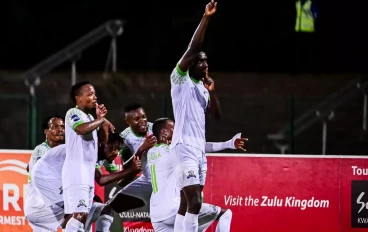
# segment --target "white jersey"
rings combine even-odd
[[[169,146],[165,144],[160,144],[150,149],[147,154],[148,163],[151,175],[152,191],[150,202],[150,210],[151,222],[157,222],[165,220],[173,216],[177,213],[180,203],[180,189],[177,187],[175,178],[173,165],[170,157]]]
[[[137,135],[132,131],[130,127],[129,127],[124,130],[124,131],[120,133],[120,135],[124,140],[124,144],[128,147],[132,154],[134,154],[145,140],[146,137]],[[147,159],[146,155],[143,155],[141,159],[142,167],[142,175],[148,178],[150,178],[149,167],[148,169],[147,163]],[[152,135],[152,123],[148,122],[147,125],[147,129],[148,135]]]
[[[24,207],[25,209],[25,215],[31,214],[34,210],[37,210],[44,205],[44,201],[43,201],[41,196],[34,186],[31,179],[31,171],[32,171],[35,164],[47,151],[51,149],[47,142],[44,142],[37,146],[36,146],[31,155],[31,157],[29,163],[28,187],[28,189]]]
[[[64,144],[53,148],[48,151],[37,163],[32,171],[32,179],[34,179],[35,186],[40,193],[44,200],[47,206],[49,206],[63,201],[62,190],[62,171],[64,164],[66,156],[66,145]]]
[[[209,100],[209,92],[204,86],[202,82],[190,78],[188,72],[184,73],[177,67],[171,72],[171,94],[175,121],[175,125],[172,142],[170,147],[172,148],[181,143],[195,147],[204,153],[205,149],[205,114]]]
[[[78,135],[74,130],[81,124],[90,122],[94,120],[93,116],[85,113],[77,108],[68,109],[65,120],[66,122],[65,133],[66,155],[65,163],[62,171],[63,189],[73,184],[94,186],[94,178],[95,168],[97,160],[98,144],[97,130],[85,135]]]

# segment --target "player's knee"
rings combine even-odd
[[[103,209],[101,213],[101,215],[112,215],[112,209],[110,205],[106,205]]]
[[[221,219],[231,220],[232,218],[232,211],[229,209],[221,209],[221,213],[219,215],[217,219],[218,221],[221,217]]]
[[[86,222],[88,215],[88,213],[74,213],[73,216],[73,218],[84,224]]]
[[[195,194],[188,196],[187,197],[187,210],[189,213],[198,214],[201,208],[201,204],[202,204],[200,196],[200,194]]]

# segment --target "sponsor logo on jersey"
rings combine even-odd
[[[189,172],[188,170],[188,174],[187,179],[192,178],[196,178],[196,176],[194,172],[195,171],[190,170]]]
[[[70,118],[75,122],[76,122],[80,120],[80,118],[76,115],[74,115]]]

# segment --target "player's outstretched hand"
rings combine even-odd
[[[107,110],[105,106],[103,105],[105,104],[102,104],[100,105],[96,103],[96,114],[98,119],[100,118],[104,118],[106,116],[107,112]]]
[[[216,2],[213,0],[211,0],[211,2],[207,4],[205,10],[205,14],[206,16],[210,16],[214,14],[216,12],[217,6],[217,2]]]
[[[249,138],[237,138],[236,140],[235,138],[234,144],[235,148],[239,149],[243,151],[247,151],[244,149],[244,142],[249,140],[247,139]]]
[[[132,164],[128,167],[130,168],[134,171],[138,171],[137,170],[141,171],[142,170],[141,159],[140,161],[139,157],[136,156],[133,160]]]
[[[156,137],[152,134],[150,135],[148,135],[145,140],[141,146],[141,148],[145,151],[147,151],[155,145],[157,141]]]
[[[208,76],[208,67],[205,72],[205,76],[202,80],[206,89],[209,91],[213,91],[215,89],[214,82],[212,78]]]

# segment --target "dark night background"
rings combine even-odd
[[[327,154],[366,154],[368,150],[368,137],[367,128],[362,130],[363,120],[364,93],[368,94],[368,86],[359,80],[367,81],[366,55],[368,51],[367,14],[365,1],[319,0],[312,1],[317,5],[318,13],[315,33],[294,33],[296,12],[294,0],[283,1],[259,0],[235,1],[219,0],[217,12],[212,18],[207,30],[203,48],[208,53],[210,73],[216,82],[216,87],[223,110],[223,118],[220,123],[208,119],[207,129],[207,141],[225,141],[238,132],[250,138],[247,147],[248,153],[279,153],[280,149],[267,136],[288,127],[297,134],[286,133],[284,139],[294,143],[293,154],[321,154],[322,140],[322,121],[333,112],[334,118],[328,122],[327,142]],[[35,104],[29,104],[30,92],[23,79],[10,81],[14,74],[23,72],[85,35],[109,20],[121,19],[127,22],[122,35],[117,38],[118,73],[109,73],[107,79],[104,72],[111,38],[106,38],[84,51],[77,64],[78,80],[89,79],[97,89],[99,101],[108,104],[109,117],[119,131],[124,129],[124,105],[137,101],[143,105],[151,121],[162,116],[172,117],[169,76],[171,71],[187,46],[203,14],[208,0],[170,1],[91,1],[55,2],[5,1],[1,2],[0,71],[0,108],[7,108],[10,113],[0,116],[0,120],[3,126],[0,130],[0,148],[31,149],[45,138],[39,129],[42,118],[54,114],[64,115],[71,106],[68,94],[71,82],[71,66],[69,61],[47,74],[41,75],[40,84],[35,90]],[[296,120],[308,113],[307,120],[294,127],[290,127],[292,120]],[[332,100],[321,107],[315,107],[327,99]],[[14,138],[19,138],[25,142],[19,143]],[[308,128],[299,133],[299,128]],[[22,128],[18,132],[13,128]],[[316,110],[321,117],[316,117]]]
[[[122,19],[127,21],[124,34],[118,39],[118,66],[120,70],[170,70],[182,53],[199,21],[207,1],[201,0],[177,1],[105,1],[89,0],[70,3],[66,1],[37,2],[33,1],[5,1],[1,3],[3,23],[0,44],[0,69],[27,69],[85,34],[109,19]],[[209,26],[204,48],[209,54],[211,70],[230,71],[283,72],[303,71],[320,72],[365,72],[368,36],[366,32],[367,14],[363,1],[314,1],[318,4],[319,16],[317,23],[317,31],[311,40],[312,63],[305,64],[303,70],[295,69],[295,56],[297,49],[305,46],[295,36],[294,30],[295,18],[295,1],[261,1],[257,0],[239,1],[220,1],[218,3],[218,11]],[[84,54],[78,68],[85,70],[102,70],[107,54],[106,43],[99,43]]]

